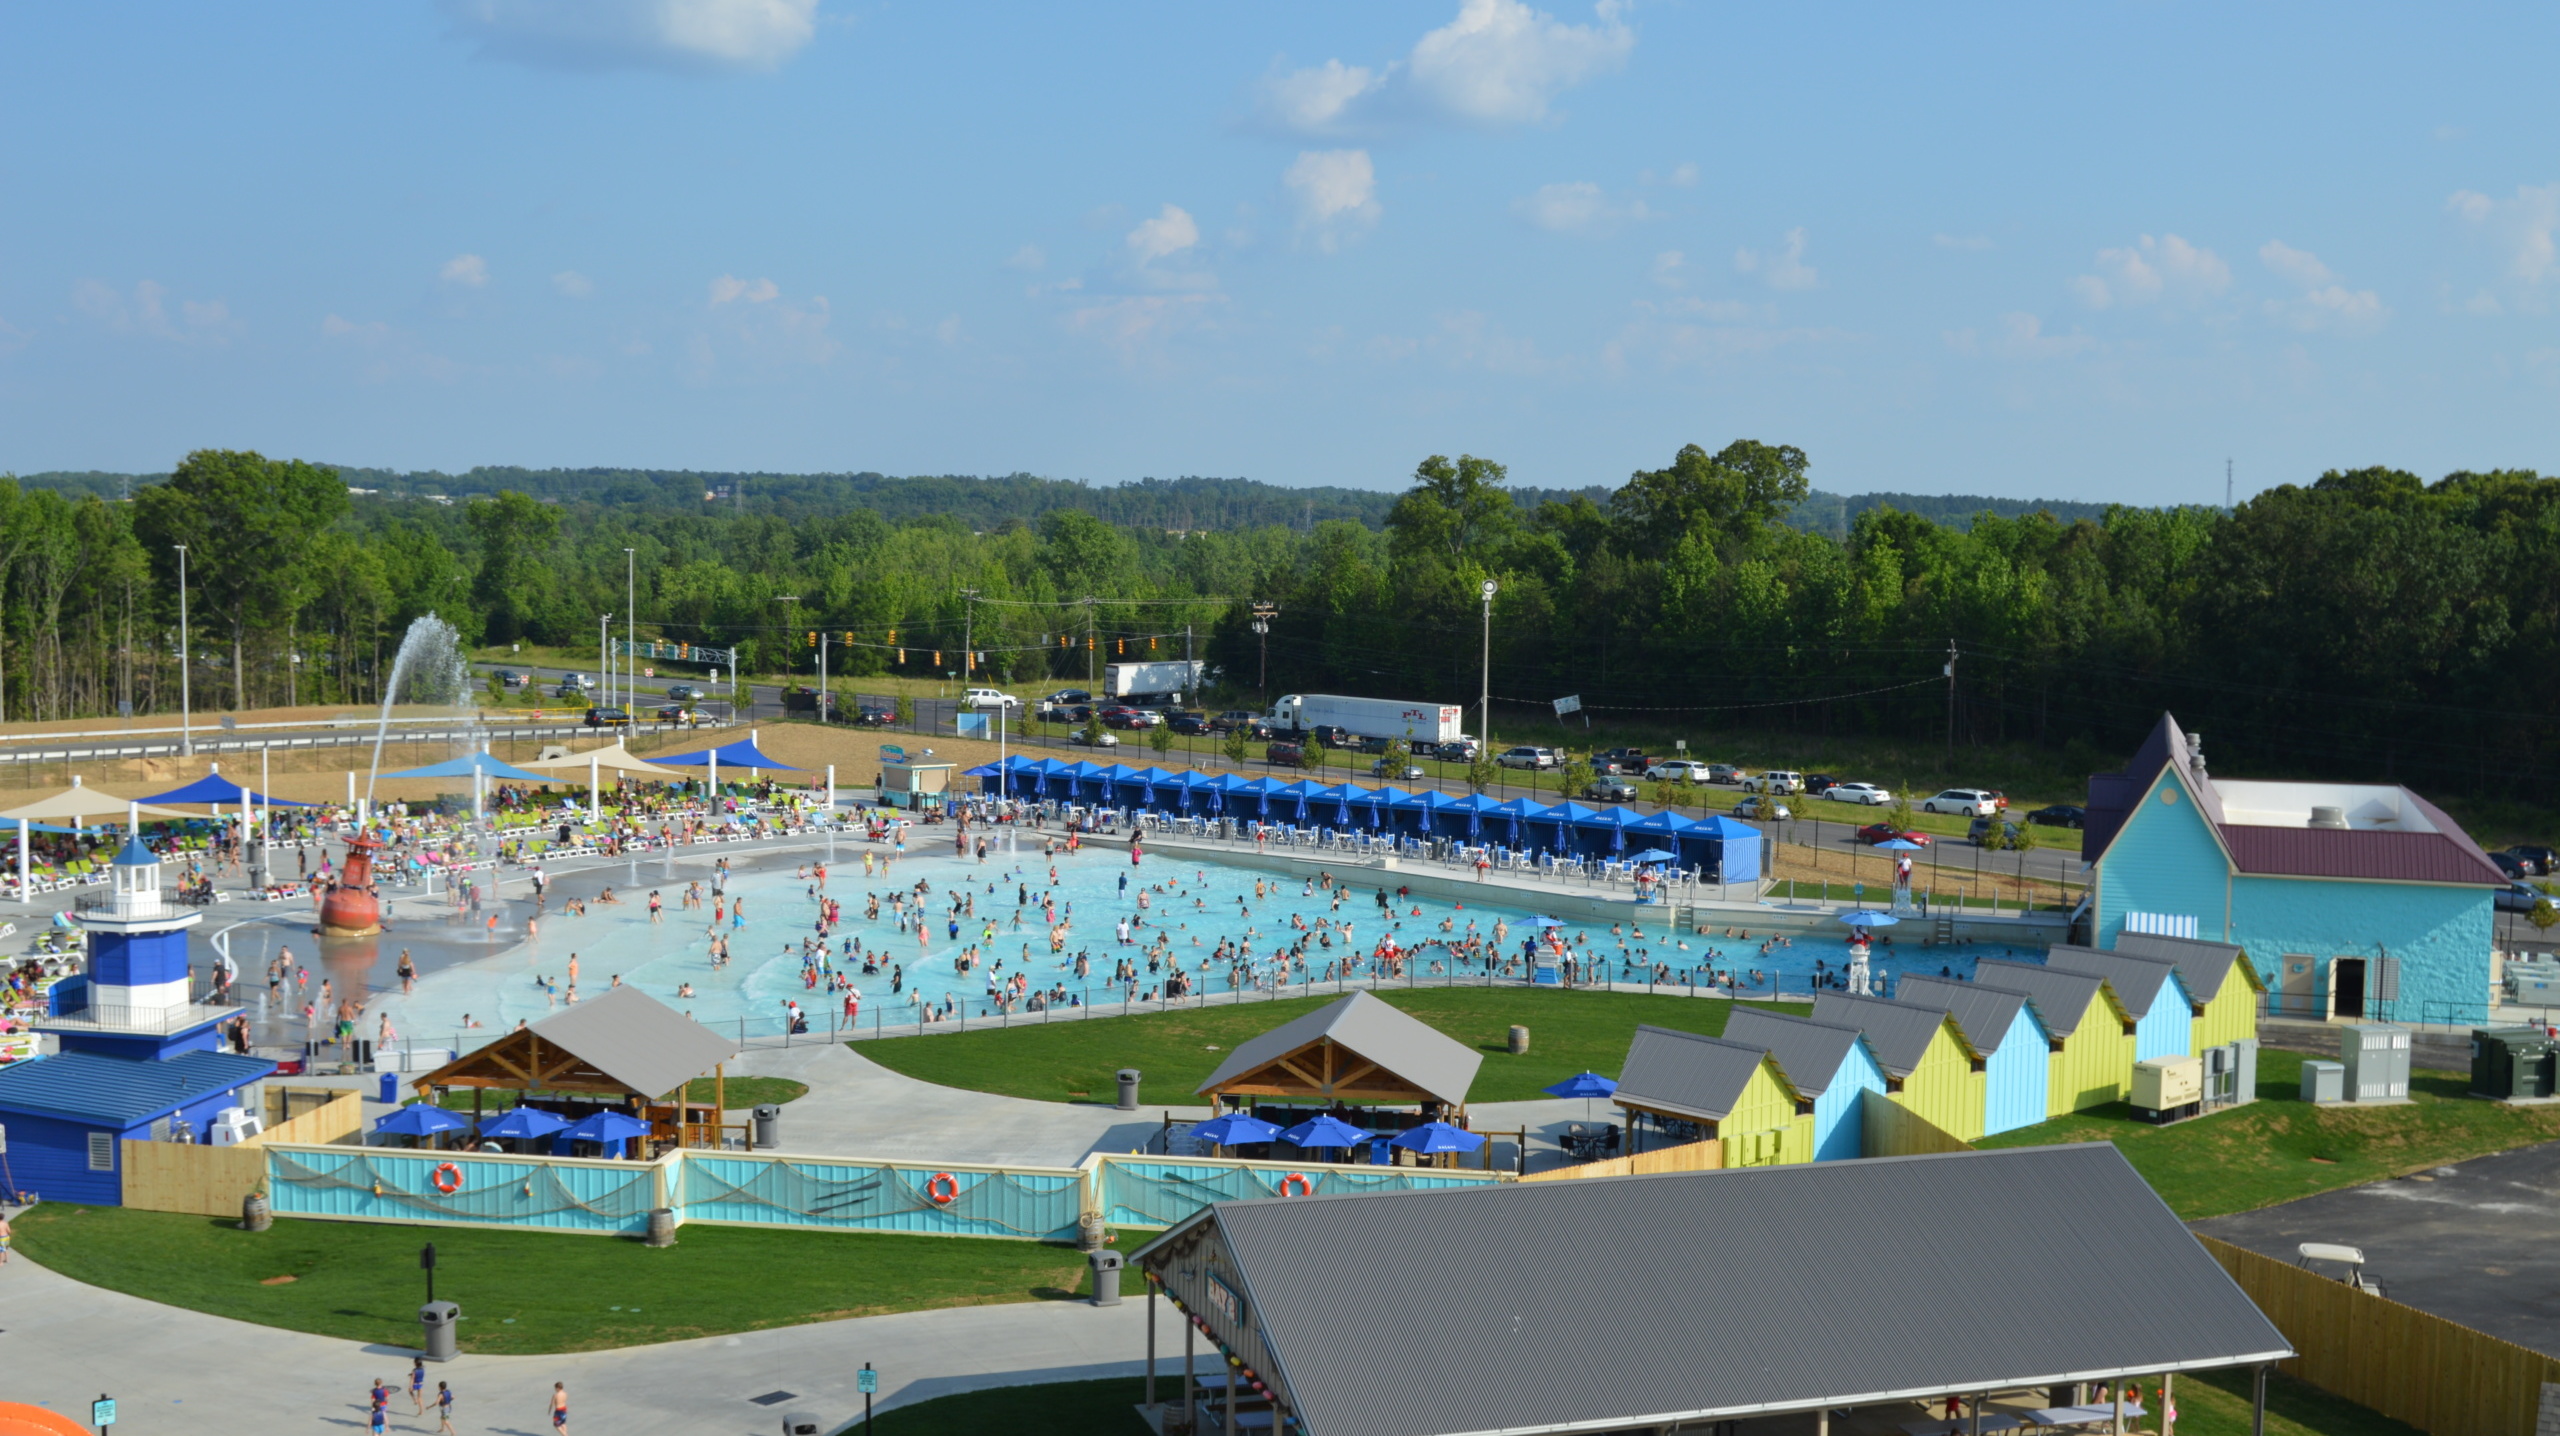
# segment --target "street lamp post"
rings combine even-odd
[[[624,674],[625,706],[636,722],[637,699],[636,686],[636,550],[626,546],[627,586],[625,672]]]
[[[1490,753],[1493,741],[1490,726],[1489,641],[1491,604],[1498,591],[1498,583],[1489,578],[1482,583],[1481,592],[1483,604],[1483,632],[1481,665],[1482,685],[1480,693],[1480,735],[1484,752]]]
[[[793,622],[790,615],[796,612],[796,608],[786,609],[785,616],[784,650],[787,656],[788,648],[788,634]],[[799,595],[776,595],[774,601],[778,603],[795,605],[801,600]],[[786,657],[784,672],[788,673],[790,665]],[[748,689],[750,706],[752,703],[752,688]],[[786,695],[784,713],[788,712]]]
[[[191,681],[188,633],[187,592],[187,545],[174,545],[178,556],[179,576],[178,586],[181,609],[181,623],[179,637],[179,653],[181,673],[182,718],[181,755],[192,756],[191,713]]]

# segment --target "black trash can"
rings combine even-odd
[[[1136,1111],[1138,1106],[1141,1073],[1139,1069],[1119,1069],[1117,1076],[1117,1109],[1123,1111]]]
[[[423,1304],[418,1313],[424,1336],[422,1354],[426,1360],[442,1362],[454,1360],[458,1355],[456,1324],[459,1316],[458,1305],[447,1301],[436,1301]]]
[[[759,1149],[772,1149],[778,1146],[778,1134],[780,1107],[774,1103],[755,1106],[753,1111],[754,1145]]]
[[[1122,1269],[1125,1259],[1122,1253],[1109,1250],[1097,1250],[1088,1254],[1093,1286],[1093,1304],[1097,1306],[1114,1306],[1122,1303],[1120,1291]]]

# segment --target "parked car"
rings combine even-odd
[[[529,680],[527,675],[510,670],[501,669],[493,672],[491,676],[503,687],[510,689],[524,687]]]
[[[1747,793],[1784,794],[1800,794],[1806,791],[1805,779],[1801,773],[1789,770],[1769,770],[1755,775],[1746,775],[1740,779],[1740,786]]]
[[[1480,750],[1480,744],[1474,738],[1461,738],[1439,743],[1436,748],[1437,757],[1443,761],[1464,763],[1474,761]]]
[[[1327,749],[1338,750],[1345,749],[1353,743],[1355,736],[1348,730],[1338,725],[1318,724],[1310,731],[1313,739]]]
[[[1068,734],[1068,742],[1073,745],[1081,745],[1108,748],[1117,748],[1120,739],[1108,731],[1097,731],[1081,727]]]
[[[1942,791],[1923,801],[1920,811],[1932,814],[1943,813],[1985,817],[1999,811],[1997,802],[1990,793],[1984,790],[1964,788],[1951,788]]]
[[[1828,800],[1874,806],[1882,806],[1893,801],[1889,790],[1865,782],[1833,782],[1827,784],[1820,795]]]
[[[1062,706],[1051,711],[1049,716],[1052,721],[1082,725],[1092,720],[1096,713],[1090,705],[1080,704]]]
[[[1754,794],[1743,798],[1732,811],[1736,818],[1760,820],[1786,820],[1793,816],[1790,809],[1774,797]]]
[[[974,710],[1000,709],[1009,711],[1019,709],[1022,705],[1017,697],[992,688],[972,688],[967,690],[961,701],[962,707]]]
[[[692,710],[681,705],[669,704],[657,709],[654,716],[661,723],[679,726],[696,726],[700,721],[698,715]]]
[[[1092,702],[1092,695],[1089,691],[1070,688],[1054,692],[1041,700],[1042,707],[1077,704],[1088,704]]]
[[[1685,759],[1656,760],[1643,769],[1643,776],[1650,780],[1687,781],[1693,783],[1707,782],[1707,764]]]
[[[1266,760],[1270,766],[1303,768],[1305,764],[1303,745],[1293,742],[1271,742],[1266,749]]]
[[[1369,735],[1361,735],[1356,737],[1351,745],[1352,751],[1364,754],[1384,754],[1391,739],[1383,736]]]
[[[1370,771],[1371,777],[1399,781],[1419,781],[1426,776],[1424,770],[1408,761],[1400,765],[1393,763],[1390,759],[1381,757],[1374,762]]]
[[[2495,895],[2495,910],[2507,912],[2529,913],[2548,896],[2528,883],[2514,882],[2505,890]]]
[[[1210,717],[1209,722],[1212,731],[1222,733],[1240,728],[1250,728],[1261,723],[1260,715],[1248,710],[1223,710]]]
[[[1638,796],[1638,790],[1635,784],[1622,777],[1611,775],[1603,775],[1586,784],[1582,792],[1583,797],[1606,802],[1633,802]]]
[[[567,672],[562,675],[559,686],[564,691],[586,692],[596,687],[595,681],[591,676],[573,672]]]
[[[2007,811],[2010,805],[2010,800],[2003,790],[1983,790],[1994,802],[1998,810],[2003,812]]]
[[[2065,804],[2053,804],[2026,813],[2026,819],[2029,823],[2078,829],[2083,827],[2085,822],[2085,811],[2081,806]]]
[[[1708,763],[1706,767],[1706,781],[1716,783],[1736,783],[1744,776],[1742,770],[1735,765],[1724,763]]]
[[[2531,868],[2508,852],[2492,852],[2487,855],[2506,877],[2513,881],[2518,881],[2532,875]]]
[[[1859,842],[1869,845],[1875,845],[1898,839],[1923,847],[1928,846],[1932,841],[1929,835],[1915,831],[1897,829],[1888,823],[1878,822],[1859,828],[1855,835]]]
[[[2009,820],[1992,816],[1974,818],[1968,829],[1968,838],[1978,847],[2006,848],[2015,843],[2022,825]]]
[[[583,687],[564,681],[554,689],[554,697],[563,700],[573,700],[585,697],[587,690]]]
[[[1199,713],[1184,712],[1167,715],[1166,725],[1173,733],[1191,736],[1201,736],[1209,734],[1213,731],[1207,718]]]
[[[1808,796],[1820,796],[1840,781],[1832,775],[1821,773],[1809,773],[1803,777],[1803,791]]]
[[[1497,758],[1498,765],[1505,768],[1539,770],[1560,766],[1560,760],[1554,750],[1543,747],[1524,745],[1507,750]]]
[[[1592,764],[1595,772],[1602,774],[1627,773],[1643,773],[1651,762],[1641,749],[1622,746],[1601,752],[1593,757]]]
[[[1153,726],[1151,719],[1139,710],[1120,705],[1102,707],[1096,716],[1105,727],[1124,730],[1137,730]]]
[[[893,725],[897,720],[895,709],[872,704],[862,704],[856,711],[853,721],[857,726],[874,726],[885,727]]]
[[[589,707],[583,717],[584,725],[591,728],[626,727],[632,723],[631,716],[627,710],[617,707]]]
[[[2509,847],[2507,851],[2532,865],[2539,876],[2550,876],[2560,871],[2560,850],[2548,845],[2532,844],[2517,844]]]

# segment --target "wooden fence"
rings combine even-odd
[[[357,1091],[344,1089],[270,1089],[267,1105],[271,1114],[301,1108],[298,1114],[281,1119],[271,1118],[256,1142],[312,1144],[337,1142],[356,1132],[362,1126],[362,1097]],[[320,1096],[322,1104],[315,1108],[308,1107],[305,1098]]]
[[[1970,1144],[1944,1131],[1891,1098],[1870,1088],[1861,1091],[1861,1158],[1917,1155],[1974,1150]]]
[[[1719,1170],[1725,1166],[1725,1139],[1710,1139],[1526,1175],[1521,1180],[1530,1182],[1680,1172]]]
[[[235,1146],[221,1147],[172,1142],[126,1141],[122,1143],[121,1201],[132,1209],[212,1216],[238,1216],[245,1197],[262,1186],[267,1174],[266,1143],[335,1143],[356,1132],[361,1126],[362,1097],[353,1090],[269,1089],[266,1106],[269,1113],[301,1109],[298,1114]]]
[[[2437,1436],[2534,1436],[2544,1383],[2560,1381],[2560,1361],[2435,1315],[2353,1289],[2307,1269],[2205,1235],[2198,1238],[2300,1354],[2280,1368],[2316,1386]]]

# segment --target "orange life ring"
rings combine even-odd
[[[956,1199],[959,1189],[956,1178],[948,1172],[937,1172],[929,1179],[925,1188],[925,1194],[936,1206],[946,1206]]]
[[[431,1174],[431,1184],[441,1193],[450,1194],[458,1190],[462,1184],[462,1173],[455,1164],[447,1162],[437,1166]]]
[[[1279,1184],[1278,1194],[1283,1197],[1312,1195],[1314,1189],[1311,1179],[1304,1174],[1294,1172],[1285,1176]],[[1291,1190],[1294,1183],[1297,1190]]]

